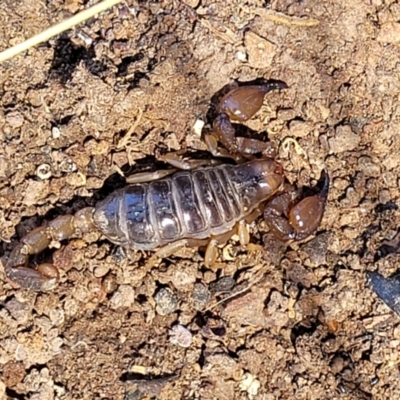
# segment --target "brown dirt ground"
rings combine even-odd
[[[244,82],[259,78],[284,80],[291,88],[269,94],[261,111],[248,125],[256,131],[266,131],[280,146],[279,156],[290,182],[311,186],[325,167],[333,180],[327,208],[319,233],[308,243],[281,248],[267,234],[262,220],[252,225],[252,244],[265,244],[265,250],[241,249],[233,239],[222,251],[218,268],[206,269],[202,263],[202,253],[190,249],[147,272],[143,266],[149,254],[123,251],[95,233],[69,242],[54,255],[61,272],[61,283],[52,293],[35,293],[11,288],[0,266],[0,398],[9,399],[248,399],[399,399],[400,320],[379,301],[366,284],[365,271],[377,269],[386,276],[396,270],[399,254],[375,257],[383,240],[395,236],[399,214],[398,172],[400,160],[400,68],[400,4],[390,0],[285,0],[257,1],[163,0],[151,2],[130,0],[75,29],[0,65],[0,216],[3,263],[22,235],[59,215],[74,212],[97,201],[122,181],[119,174],[151,167],[157,155],[174,149],[205,150],[204,144],[192,128],[197,118],[205,120],[212,96],[235,79]],[[95,2],[75,0],[4,0],[0,2],[0,48],[4,50]],[[188,329],[193,340],[188,348],[176,344],[169,331],[179,324]],[[285,145],[284,138],[295,138],[303,151]],[[221,303],[216,302],[240,289],[241,293]],[[181,340],[187,340],[188,331],[183,331]]]

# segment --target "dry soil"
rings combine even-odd
[[[223,1],[203,0],[141,1],[129,0],[86,23],[0,65],[0,226],[2,263],[0,267],[0,399],[261,399],[399,399],[400,321],[377,297],[366,283],[366,271],[377,270],[386,276],[396,271],[400,255],[381,253],[381,244],[395,236],[399,219],[400,108],[400,3],[390,0],[241,0]],[[59,286],[51,293],[37,293],[15,288],[5,279],[3,264],[22,235],[54,218],[95,204],[114,188],[124,185],[124,174],[163,167],[156,159],[166,152],[181,149],[204,157],[205,144],[193,127],[197,119],[208,123],[213,96],[228,84],[273,79],[285,80],[290,89],[268,93],[263,108],[247,125],[254,132],[264,132],[279,145],[279,159],[291,184],[312,186],[324,168],[329,172],[332,184],[324,218],[317,234],[307,242],[284,247],[271,238],[262,219],[251,225],[251,248],[241,248],[235,237],[222,249],[216,267],[205,268],[202,251],[190,248],[150,269],[145,267],[149,254],[117,248],[96,232],[64,243],[53,255],[61,275]],[[0,5],[0,51],[12,46],[94,3],[80,0],[1,0]]]

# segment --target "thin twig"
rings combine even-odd
[[[104,1],[89,8],[60,23],[55,25],[23,42],[12,47],[0,53],[0,63],[17,55],[27,50],[40,43],[44,42],[57,35],[87,20],[97,14],[108,9],[124,0],[104,0]]]
[[[272,22],[289,26],[304,27],[314,27],[319,25],[320,21],[316,19],[312,18],[299,18],[291,16],[286,15],[282,13],[279,13],[274,11],[262,9],[258,9],[257,12],[261,17]]]
[[[281,146],[285,152],[289,152],[290,146],[292,144],[293,144],[296,154],[300,155],[302,154],[306,155],[305,151],[304,150],[296,140],[290,137],[287,137],[282,141]]]
[[[120,140],[119,141],[117,145],[117,149],[122,149],[120,148],[126,147],[131,138],[132,134],[136,132],[135,131],[141,121],[143,114],[143,110],[141,109],[139,109],[138,115],[134,123],[123,138]]]
[[[265,272],[266,271],[262,268],[257,271],[256,272],[247,286],[240,290],[231,294],[230,295],[211,305],[204,310],[204,312],[206,312],[229,300],[242,294],[248,291],[249,290],[263,279],[264,279]],[[251,269],[254,270],[257,266]]]
[[[225,302],[231,299],[232,298],[244,293],[250,289],[255,284],[249,284],[251,285],[247,286],[239,291],[233,293],[219,301],[218,302],[211,305],[207,308],[206,308],[204,312],[206,312],[214,308],[220,304]]]

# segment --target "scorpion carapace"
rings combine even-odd
[[[232,158],[241,163],[235,165],[218,163],[215,158],[202,160],[182,160],[176,153],[166,155],[162,159],[176,168],[168,170],[134,175],[130,181],[134,183],[115,191],[93,208],[86,208],[73,215],[60,216],[46,225],[33,230],[24,237],[11,253],[5,267],[7,278],[21,287],[44,291],[52,289],[59,280],[59,272],[53,264],[42,264],[35,268],[29,266],[29,256],[40,253],[53,242],[58,242],[97,229],[113,243],[129,248],[155,251],[149,262],[172,255],[183,246],[206,247],[204,264],[212,266],[218,255],[218,245],[227,241],[236,232],[241,244],[246,245],[249,241],[248,224],[264,212],[264,217],[271,231],[282,241],[303,240],[316,231],[323,216],[329,188],[329,174],[323,173],[324,186],[317,194],[298,200],[298,192],[284,182],[283,167],[272,158],[275,153],[275,145],[253,139],[236,137],[231,120],[244,121],[249,119],[260,109],[265,94],[272,89],[283,89],[287,87],[283,82],[276,81],[270,84],[238,87],[227,93],[219,103],[217,116],[212,131],[205,135],[205,140],[213,156]],[[258,152],[261,158],[254,158]],[[225,148],[218,147],[220,142]]]

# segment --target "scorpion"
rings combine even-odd
[[[242,122],[249,120],[262,106],[265,94],[274,89],[284,89],[288,86],[280,80],[259,85],[238,86],[223,96],[217,107],[218,114],[205,138],[205,142],[214,159],[186,160],[171,152],[162,159],[176,168],[152,172],[143,172],[132,176],[130,184],[113,192],[94,207],[87,207],[72,215],[59,216],[45,225],[34,229],[21,239],[14,248],[5,264],[6,276],[11,282],[21,287],[37,291],[47,291],[53,289],[59,281],[58,269],[52,264],[46,263],[36,266],[29,265],[29,256],[39,254],[52,244],[96,230],[113,243],[128,248],[155,252],[151,260],[169,257],[184,246],[205,247],[204,264],[208,266],[214,263],[218,255],[218,246],[226,242],[234,233],[238,234],[240,245],[247,245],[250,240],[247,225],[263,213],[267,225],[278,240],[287,242],[304,240],[316,231],[322,219],[328,195],[329,177],[325,170],[320,174],[323,184],[318,193],[301,199],[297,190],[285,182],[283,168],[274,158],[276,150],[272,143],[244,137],[236,137],[233,121]],[[218,157],[231,157],[238,163],[217,163]]]

